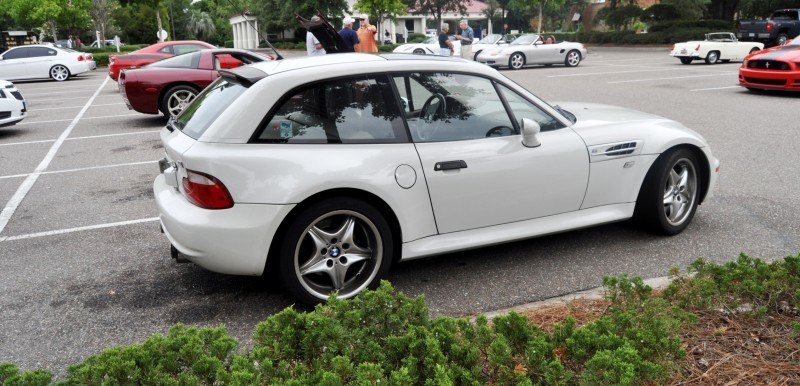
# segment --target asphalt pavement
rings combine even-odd
[[[44,368],[62,375],[68,366],[109,346],[136,343],[179,322],[199,326],[226,325],[231,334],[248,345],[254,325],[294,302],[283,290],[258,278],[219,275],[190,264],[176,264],[170,259],[168,242],[159,231],[151,184],[158,172],[157,160],[164,154],[158,135],[165,119],[128,110],[103,68],[65,82],[16,82],[29,102],[30,115],[19,125],[0,129],[0,294],[0,362],[13,362],[25,369]],[[465,315],[505,308],[598,286],[604,275],[627,273],[648,277],[664,276],[672,266],[684,267],[700,256],[722,263],[742,253],[771,260],[800,252],[800,196],[797,192],[800,139],[797,115],[798,95],[775,93],[753,93],[737,86],[738,63],[684,65],[667,55],[668,50],[593,48],[578,68],[536,67],[502,73],[548,101],[578,101],[619,105],[672,118],[703,134],[721,162],[721,175],[714,196],[701,206],[690,227],[680,235],[667,238],[646,234],[625,222],[399,264],[389,274],[394,286],[409,295],[424,295],[435,314]]]

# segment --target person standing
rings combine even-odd
[[[355,52],[370,53],[377,53],[378,51],[377,43],[375,39],[375,36],[377,32],[377,28],[373,25],[369,24],[369,20],[365,17],[362,22],[360,27],[357,33],[359,43],[355,47]]]
[[[461,35],[455,37],[458,41],[459,39],[461,43],[461,49],[460,54],[462,58],[472,59],[471,52],[472,52],[471,47],[474,41],[474,32],[472,28],[468,24],[467,20],[461,20],[459,26],[461,30]]]
[[[448,33],[449,31],[449,24],[443,23],[441,27],[441,31],[438,36],[438,40],[440,49],[440,56],[452,56],[454,53],[454,47],[452,42],[450,41]]]
[[[307,53],[308,56],[315,56],[324,55],[326,52],[322,45],[314,35],[309,31],[307,31],[306,39]],[[316,15],[311,18],[311,21],[317,22],[322,19]]]
[[[73,47],[73,36],[71,35],[69,35],[66,43],[67,47],[68,48],[72,49]]]
[[[348,52],[355,52],[355,47],[359,42],[358,34],[353,30],[353,24],[355,21],[354,19],[348,16],[343,21],[343,28],[338,32],[343,39],[348,49]]]

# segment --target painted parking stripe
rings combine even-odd
[[[633,73],[654,72],[669,71],[697,71],[708,72],[706,71],[719,72],[723,70],[718,70],[698,68],[675,67],[673,66],[654,69],[650,66],[647,67],[637,66],[609,65],[607,66],[623,67],[646,68],[641,70],[634,70],[612,71],[584,73],[571,74],[551,75],[547,77],[549,78],[572,77],[585,76],[624,74]]]
[[[103,169],[121,167],[129,166],[133,166],[156,163],[159,161],[142,161],[140,162],[136,162],[119,164],[105,165],[95,166],[82,168],[68,169],[49,171],[45,171],[37,173],[27,173],[12,175],[0,176],[0,179],[5,179],[18,178],[30,176],[34,174],[43,175],[76,172],[91,170]]]
[[[2,233],[18,207],[22,202],[37,180],[41,173],[45,171],[66,139],[108,82],[108,77],[103,83],[95,92],[52,146],[44,158],[36,168],[33,173],[26,177],[15,193],[7,203],[0,214],[0,235]]]
[[[133,135],[144,134],[159,133],[161,130],[151,130],[147,131],[143,131],[120,133],[99,135],[67,138],[66,141],[79,140],[92,139],[109,137],[120,136]],[[23,145],[54,142],[56,139],[51,139],[49,140],[27,141],[26,142],[0,143],[0,146],[8,146]]]
[[[22,94],[27,98],[31,96],[46,95],[72,94],[73,94],[77,93],[73,91],[67,91],[59,92],[61,91],[57,92],[44,92],[32,93],[28,93]]]
[[[126,114],[116,115],[104,116],[94,117],[82,118],[82,120],[102,119],[109,118],[113,118],[131,116],[140,116],[143,114],[136,113],[131,114]],[[61,122],[72,121],[72,119],[58,119],[60,120],[37,121],[25,122],[17,123],[17,125],[35,124],[46,123],[52,123]]]
[[[725,76],[730,76],[738,73],[724,73],[722,74],[695,75],[687,76],[673,77],[657,78],[641,79],[620,81],[608,82],[606,83],[611,84],[619,84],[623,83],[644,82],[650,81],[669,80],[677,79],[694,78],[702,77]]]
[[[35,109],[38,113],[38,111],[53,110],[68,109],[77,108],[81,108],[84,106],[68,106],[64,107],[43,108],[39,108]],[[107,106],[118,105],[122,105],[125,103],[112,103],[108,104],[101,104],[90,106],[93,107]]]
[[[0,236],[0,242],[11,241],[35,238],[84,231],[108,228],[124,226],[159,221],[159,217],[153,217],[141,219],[110,223],[92,225],[58,230],[11,236]]]
[[[64,101],[76,99],[82,99],[89,98],[89,96],[74,96],[76,97],[63,98],[41,99],[37,99],[33,101],[30,101],[31,105],[37,105],[39,101],[40,102],[51,101]]]
[[[690,90],[692,92],[700,91],[719,90],[724,89],[741,88],[741,86],[737,86],[716,87],[712,88],[694,89]]]

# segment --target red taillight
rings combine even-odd
[[[195,171],[187,170],[187,176],[182,179],[184,193],[189,201],[198,206],[207,209],[225,209],[233,207],[234,203],[230,194],[222,182],[210,175]]]
[[[768,21],[766,25],[766,31],[768,32],[772,32],[774,27],[773,23],[772,21]]]
[[[78,61],[83,61],[84,59],[83,55],[79,55],[77,58]]]
[[[698,44],[695,49],[695,51],[699,51],[700,49],[700,44]]]
[[[672,46],[672,51],[675,51],[675,45]]]
[[[87,60],[89,60],[93,59],[93,58],[92,54],[84,54]]]

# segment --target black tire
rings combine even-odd
[[[477,61],[477,58],[482,51],[483,50],[478,50],[473,56],[473,61]]]
[[[716,64],[719,60],[719,52],[715,51],[710,51],[705,59],[705,63],[713,65],[714,64]]]
[[[788,36],[784,33],[780,33],[777,37],[775,41],[776,45],[779,46],[785,45],[788,39]]]
[[[364,201],[351,198],[342,197],[329,199],[313,204],[293,219],[286,232],[280,247],[278,269],[282,284],[295,297],[303,304],[312,305],[325,301],[337,285],[334,279],[341,268],[345,271],[341,274],[339,296],[345,298],[351,298],[367,288],[374,289],[389,270],[393,259],[394,243],[393,235],[388,223],[379,210]],[[344,235],[350,218],[353,223],[349,237],[342,236],[336,239],[334,230]],[[358,256],[363,259],[355,262],[346,260]],[[316,238],[326,244],[322,245],[311,234],[323,236]],[[301,273],[303,265],[309,273]],[[324,229],[327,233],[317,233]],[[355,250],[359,252],[347,253]]]
[[[693,59],[691,58],[685,57],[681,57],[680,59],[681,63],[687,65],[692,63]]]
[[[571,50],[566,54],[564,62],[565,66],[570,67],[574,67],[578,66],[582,59],[580,52],[576,50]]]
[[[413,51],[414,54],[425,54],[425,51],[423,49],[419,48],[415,49]]]
[[[509,58],[509,60],[508,65],[510,69],[517,70],[522,68],[526,64],[526,60],[525,55],[519,52],[514,52]]]
[[[723,63],[728,63],[732,60],[727,59],[726,59],[719,60]]]
[[[190,86],[184,85],[177,85],[171,87],[163,94],[159,103],[159,109],[165,117],[169,118],[171,116],[169,104],[171,98],[177,94],[182,93],[189,93],[193,95],[192,100],[200,92],[194,88]]]
[[[651,167],[644,180],[638,196],[634,215],[634,219],[643,227],[655,233],[667,235],[675,235],[682,232],[690,223],[695,213],[701,197],[702,187],[704,183],[699,167],[700,163],[693,152],[685,148],[674,148],[660,155]],[[673,172],[678,176],[677,171],[686,172],[685,188],[680,187],[671,181],[681,181],[670,177]],[[666,201],[671,198],[670,203]]]
[[[72,76],[69,70],[66,66],[59,64],[52,66],[50,70],[49,69],[50,78],[59,82],[68,80]]]
[[[749,52],[749,54],[752,54],[759,51],[761,50],[757,47],[753,47]]]

